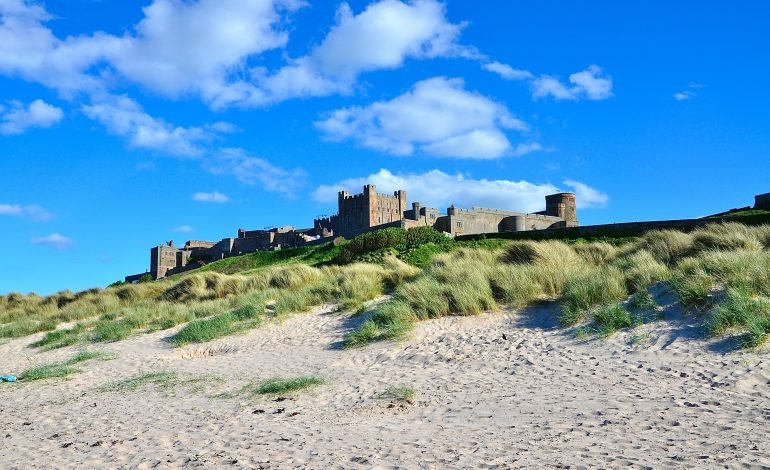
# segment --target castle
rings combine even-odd
[[[375,185],[365,185],[361,194],[352,195],[345,191],[338,192],[338,213],[332,216],[316,218],[312,228],[300,229],[290,226],[280,227],[267,230],[249,230],[239,229],[236,238],[225,238],[218,242],[190,240],[182,247],[176,247],[172,241],[152,248],[150,254],[150,273],[153,280],[197,268],[206,263],[252,252],[302,246],[327,242],[338,236],[350,238],[366,232],[391,227],[410,228],[420,226],[429,226],[453,236],[488,233],[527,231],[578,226],[575,193],[559,193],[546,196],[546,210],[534,213],[524,213],[495,209],[480,208],[462,209],[450,206],[444,215],[436,208],[423,207],[419,202],[414,202],[408,209],[406,190],[397,190],[392,195],[377,193]],[[127,282],[137,281],[144,273],[125,277]]]

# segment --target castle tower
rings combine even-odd
[[[376,190],[376,185],[368,184],[363,187],[363,193],[366,204],[366,210],[368,214],[368,223],[367,227],[372,227],[379,224],[378,219],[379,214],[378,211],[378,196]]]
[[[398,209],[397,207],[398,214],[397,219],[401,219],[405,211],[407,211],[407,195],[405,190],[399,190],[394,192],[394,195],[398,201]]]
[[[574,226],[578,223],[576,203],[576,197],[574,193],[559,193],[546,196],[546,215],[562,218],[567,222],[567,226]]]
[[[766,194],[755,195],[755,202],[754,209],[761,209],[770,210],[770,193],[764,193]]]

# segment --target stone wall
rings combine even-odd
[[[770,210],[770,193],[755,195],[755,203],[754,208],[759,209]]]
[[[169,244],[156,246],[151,249],[151,257],[150,272],[154,280],[165,277],[167,272],[168,271],[177,267],[177,258],[176,254],[177,250],[173,245],[173,241]]]
[[[564,218],[542,214],[529,214],[503,210],[482,208],[462,209],[451,207],[447,209],[447,215],[439,217],[435,225],[437,230],[449,233],[455,236],[459,236],[486,233],[511,232],[519,231],[540,230],[562,226],[566,226],[567,222]],[[569,213],[569,209],[563,206],[559,209],[564,213]]]
[[[453,206],[447,210],[447,215],[441,216],[439,209],[424,207],[417,201],[407,210],[407,191],[399,190],[390,195],[376,192],[376,185],[365,185],[361,194],[352,195],[345,191],[338,192],[338,213],[332,216],[315,218],[313,229],[296,230],[292,225],[265,230],[252,230],[238,229],[237,238],[225,238],[218,242],[195,240],[188,241],[182,249],[175,248],[171,243],[151,249],[151,272],[155,278],[163,278],[169,273],[181,272],[228,257],[260,251],[322,243],[338,236],[350,238],[374,230],[392,227],[411,228],[421,226],[429,226],[456,236],[477,234],[539,230],[577,225],[575,194],[563,193],[546,196],[546,210],[539,213],[531,214],[487,208],[458,209]]]

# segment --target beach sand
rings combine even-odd
[[[770,366],[764,352],[734,352],[729,341],[703,339],[702,319],[684,315],[672,301],[663,312],[665,320],[605,339],[578,340],[571,331],[557,327],[558,304],[544,303],[519,312],[503,311],[472,317],[450,317],[421,323],[408,341],[378,343],[362,349],[342,350],[339,341],[362,320],[324,308],[203,345],[173,349],[166,339],[174,330],[142,335],[120,342],[89,347],[118,354],[115,360],[79,363],[82,372],[63,379],[0,385],[0,468],[544,468],[561,467],[584,468],[770,468]],[[0,373],[17,373],[32,364],[70,358],[78,347],[40,353],[26,346],[37,336],[0,343]],[[318,375],[328,380],[323,386],[283,396],[252,396],[235,394],[247,383],[275,376],[289,376]],[[158,370],[177,371],[178,383],[164,388],[152,384],[135,391],[102,391],[103,384]],[[411,404],[377,397],[390,386],[412,386],[418,393]]]

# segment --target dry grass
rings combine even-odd
[[[705,309],[721,299],[713,293],[721,288],[742,289],[766,300],[770,295],[770,252],[766,250],[770,227],[749,227],[737,224],[714,224],[695,230],[690,234],[669,230],[653,231],[619,248],[604,242],[567,244],[557,241],[513,241],[503,251],[466,249],[435,256],[425,272],[397,289],[391,302],[380,305],[369,319],[357,330],[348,335],[345,343],[350,347],[361,346],[373,341],[404,336],[421,320],[456,314],[472,314],[495,309],[499,304],[523,306],[542,298],[560,299],[562,307],[562,324],[570,325],[591,321],[604,335],[632,325],[635,317],[620,306],[633,293],[632,301],[654,310],[654,302],[649,302],[647,289],[653,284],[669,280],[685,306]],[[761,315],[745,322],[745,344],[761,343],[770,332],[770,320]]]
[[[377,307],[361,328],[349,336],[346,344],[353,346],[407,334],[417,321],[449,315],[473,315],[505,305],[522,307],[539,300],[551,299],[561,301],[564,324],[575,324],[595,317],[598,308],[610,309],[631,294],[645,292],[651,284],[667,280],[677,292],[683,305],[707,311],[715,306],[737,305],[725,291],[743,291],[763,305],[770,294],[770,226],[753,227],[730,223],[704,226],[688,234],[670,230],[652,231],[619,247],[603,242],[565,244],[560,241],[514,241],[502,243],[479,243],[472,248],[454,247],[450,250],[436,250],[423,258],[424,271],[390,256],[374,256],[378,263],[356,263],[318,268],[299,263],[258,268],[238,274],[203,271],[163,281],[75,292],[63,291],[47,297],[14,293],[0,296],[0,337],[19,337],[41,332],[48,332],[33,345],[48,349],[86,342],[119,341],[139,332],[158,331],[189,322],[176,338],[179,344],[201,342],[258,326],[263,322],[324,304],[339,304],[345,310],[358,310],[365,302],[392,291],[392,300]],[[763,341],[768,320],[761,316],[745,322],[746,344]],[[59,329],[61,322],[74,322],[74,327]]]

